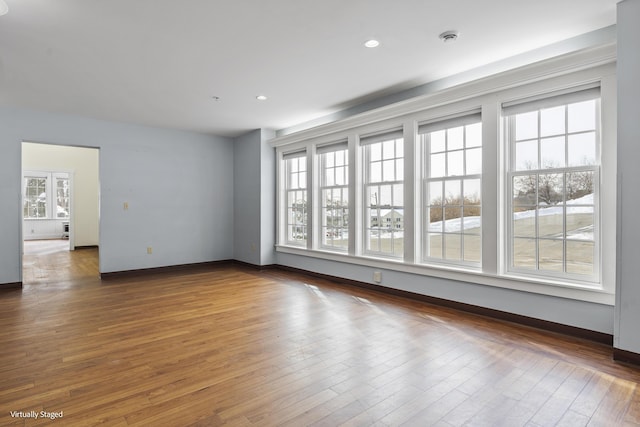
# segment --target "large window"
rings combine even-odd
[[[599,246],[598,220],[599,216],[598,192],[599,182],[599,93],[596,88],[570,94],[537,100],[506,108],[510,154],[509,176],[508,181],[511,196],[509,202],[509,270],[516,272],[524,272],[545,275],[596,280],[598,272]]]
[[[482,148],[482,127],[480,113],[468,116],[424,125],[419,128],[423,155],[422,184],[425,203],[423,211],[424,218],[423,245],[423,261],[430,262],[442,261],[459,264],[478,265],[481,259],[481,198]]]
[[[304,152],[299,152],[285,156],[286,194],[287,211],[286,222],[286,239],[288,243],[298,245],[306,245],[307,239],[307,173],[306,162],[307,158]]]
[[[430,97],[396,105],[334,124],[276,138],[273,143],[283,159],[279,164],[279,252],[409,273],[610,304],[615,294],[616,201],[615,64],[607,64],[560,75],[518,86],[509,85],[491,92],[478,82],[477,95],[469,96],[468,88],[452,89],[450,101],[442,93],[436,106]]]
[[[70,206],[70,187],[68,173],[40,172],[26,172],[24,177],[23,202],[23,217],[26,219],[64,219],[69,218]]]
[[[360,139],[365,153],[364,199],[365,208],[364,229],[365,249],[367,253],[398,257],[402,257],[404,249],[404,143],[401,131]]]
[[[321,231],[320,229],[322,247],[326,249],[345,251],[348,249],[349,237],[349,216],[348,159],[347,142],[318,147],[317,152],[320,162],[321,180],[320,185],[321,201],[320,205]]]

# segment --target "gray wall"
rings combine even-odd
[[[233,258],[233,140],[207,135],[103,121],[73,116],[10,108],[0,108],[0,145],[3,154],[0,158],[0,252],[0,284],[21,281],[20,253],[21,249],[20,223],[21,213],[21,141],[50,143],[64,145],[96,147],[100,149],[100,272],[108,272],[228,259]],[[147,247],[153,247],[153,254],[147,254]],[[124,210],[125,201],[130,207]]]
[[[267,140],[273,137],[275,133],[264,130],[256,130],[240,137],[235,140],[234,151],[234,184],[235,188],[234,209],[234,259],[256,265],[265,265],[274,263],[275,222],[275,150],[268,145]]]
[[[640,353],[640,335],[638,327],[640,323],[640,264],[640,226],[639,222],[640,206],[640,83],[638,79],[640,75],[640,52],[639,48],[640,36],[640,0],[626,0],[618,3],[618,66],[617,70],[618,84],[618,170],[619,183],[618,204],[618,231],[616,311],[616,331],[614,339],[614,346],[620,349]]]
[[[382,286],[493,309],[563,324],[609,334],[613,334],[613,307],[606,305],[586,302],[519,291],[407,273],[320,259],[278,252],[277,258],[278,264],[306,270],[373,284],[372,277],[373,270],[382,272]]]

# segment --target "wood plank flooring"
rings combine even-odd
[[[175,273],[99,281],[95,249],[65,254],[88,258],[63,273],[57,258],[53,281],[34,271],[21,290],[0,291],[0,425],[143,426],[640,426],[640,369],[612,362],[610,347],[347,286],[279,270],[261,272],[233,265]],[[13,418],[9,411],[42,411],[63,413],[57,420]],[[25,267],[48,270],[46,256]]]

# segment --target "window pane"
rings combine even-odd
[[[523,175],[513,177],[513,201],[512,201],[514,208],[525,207],[530,207],[537,204],[537,175]]]
[[[582,240],[594,241],[594,220],[593,207],[589,206],[583,207],[567,207],[566,221],[567,233],[567,239]]]
[[[538,201],[541,206],[555,205],[564,201],[563,193],[563,178],[562,174],[540,174],[538,184]]]
[[[581,171],[567,174],[567,181],[566,185],[567,189],[567,198],[570,204],[585,204],[589,205],[594,203],[593,195],[594,191],[594,173],[591,171]]]
[[[569,166],[578,166],[591,165],[595,164],[596,152],[596,137],[595,132],[590,132],[574,135],[570,135],[568,138],[568,158]]]
[[[370,182],[381,182],[382,180],[382,163],[380,162],[370,163],[370,176],[369,178]]]
[[[532,207],[527,210],[521,209],[514,211],[512,216],[513,220],[513,235],[516,237],[536,237],[536,209]]]
[[[513,241],[513,264],[515,268],[536,269],[536,240],[534,239],[515,238]]]
[[[440,154],[435,154],[430,156],[430,166],[429,173],[430,171],[429,177],[441,177],[445,176],[445,170],[446,154],[442,153]]]
[[[395,140],[390,140],[388,141],[384,141],[383,144],[383,159],[393,159],[395,156]]]
[[[563,271],[563,240],[547,240],[541,239],[539,242],[539,269],[541,270],[561,272]]]
[[[478,174],[482,173],[482,152],[481,148],[466,150],[466,174],[470,175],[474,174]]]
[[[465,205],[479,205],[481,201],[481,179],[468,179],[464,181],[464,201]]]
[[[448,160],[448,165],[447,176],[459,176],[464,175],[464,163],[463,150],[458,150],[460,151],[448,152],[447,156]]]
[[[395,161],[393,160],[384,160],[382,163],[383,176],[383,180],[386,181],[394,181],[396,180],[395,171]]]
[[[335,185],[335,178],[334,180],[335,172],[335,168],[329,168],[325,170],[325,180],[324,185],[327,186],[331,186]]]
[[[537,140],[533,141],[528,141],[524,142],[516,143],[515,152],[515,163],[516,161],[515,170],[517,171],[538,169],[538,145]]]
[[[453,150],[462,149],[464,146],[464,127],[462,126],[453,128],[447,129],[447,150]]]
[[[428,204],[431,205],[442,205],[443,203],[442,193],[443,189],[443,181],[433,181],[429,183],[429,187]]]
[[[404,193],[403,188],[404,188],[403,184],[395,184],[392,189],[393,191],[393,200],[392,204],[394,207],[401,208],[404,206]]]
[[[458,205],[458,206],[462,204],[461,189],[461,180],[450,180],[445,182],[445,203],[448,205]]]
[[[594,100],[587,101],[568,105],[568,132],[579,132],[591,130],[596,130],[596,101]]]
[[[347,168],[343,166],[340,166],[335,168],[335,185],[346,185],[347,183]]]
[[[567,273],[586,275],[594,275],[595,244],[591,242],[585,242],[569,241],[566,242],[566,267]]]
[[[445,130],[442,130],[430,133],[430,153],[442,152],[446,150],[445,141]]]
[[[444,234],[445,242],[445,258],[448,260],[457,261],[461,260],[461,252],[462,254],[461,245],[462,235],[458,234]]]
[[[403,154],[404,146],[404,139],[399,139],[395,140],[395,149],[396,151],[395,156],[396,158],[400,158],[404,157],[404,152]]]
[[[466,235],[466,233],[463,237],[464,241],[464,260],[470,262],[481,262],[481,237],[478,235]]]
[[[540,144],[541,156],[541,168],[559,168],[565,166],[565,139],[563,135],[562,137],[546,138],[541,140]]]
[[[428,249],[427,247],[429,257],[441,259],[443,255],[442,252],[442,247],[443,243],[442,234],[429,233],[427,238],[428,242]]]
[[[440,207],[433,207],[428,209],[429,219],[428,231],[433,232],[444,232],[443,216],[444,218],[444,209]]]
[[[538,236],[544,238],[564,238],[563,227],[563,207],[561,206],[554,207],[542,208],[538,210]]]
[[[382,159],[382,143],[376,143],[368,145],[368,147],[371,161],[378,161]]]
[[[482,140],[482,124],[481,122],[469,125],[466,126],[466,147],[477,147],[481,146]]]
[[[536,138],[538,137],[538,115],[537,110],[529,113],[517,114],[515,117],[515,140],[519,141]]]
[[[540,112],[540,128],[541,137],[564,134],[565,132],[565,106],[552,107],[554,108],[542,109]]]

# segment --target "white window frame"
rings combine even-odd
[[[601,235],[600,231],[601,211],[600,198],[601,144],[601,129],[600,86],[584,88],[576,88],[558,93],[550,93],[538,95],[533,99],[510,102],[507,107],[503,106],[503,118],[507,158],[506,173],[505,218],[509,218],[506,225],[506,269],[508,273],[525,277],[537,276],[566,281],[589,286],[593,284],[598,285],[601,281],[600,267],[601,261]],[[594,261],[592,275],[583,275],[566,272],[567,264],[567,242],[582,242],[579,240],[571,239],[566,236],[566,183],[563,178],[563,200],[559,207],[563,209],[562,220],[563,238],[541,238],[538,233],[538,208],[535,209],[535,235],[529,239],[536,241],[535,260],[535,269],[515,266],[514,249],[514,241],[517,237],[514,231],[514,222],[511,218],[514,210],[513,197],[514,191],[513,182],[518,176],[565,175],[581,172],[593,173],[593,230],[594,242],[593,257]],[[541,144],[544,137],[540,135],[541,111],[546,108],[564,106],[587,100],[595,100],[595,160],[593,165],[567,166],[569,150],[569,136],[583,132],[570,132],[568,126],[568,112],[565,107],[564,130],[562,136],[565,140],[565,165],[554,167],[545,167],[542,163],[542,153]],[[516,170],[516,153],[515,120],[516,114],[537,112],[538,136],[530,141],[536,141],[538,158],[536,168],[524,170]],[[549,241],[562,242],[562,272],[540,269],[540,256],[539,241]],[[537,196],[535,205],[540,204]]]
[[[71,174],[66,172],[39,171],[31,170],[25,170],[23,173],[23,218],[26,220],[55,220],[68,221],[70,217],[71,203],[71,194],[68,195],[69,211],[65,217],[57,217],[57,186],[58,180],[68,180],[69,192],[71,193]],[[26,199],[26,180],[31,178],[45,179],[45,216],[39,217],[24,216],[24,202]]]
[[[283,200],[285,213],[283,216],[283,235],[286,244],[295,246],[306,247],[310,241],[310,236],[311,232],[308,213],[310,208],[309,186],[308,186],[310,170],[307,166],[307,155],[306,151],[295,151],[297,152],[288,153],[283,156],[284,169],[284,195]],[[291,207],[289,204],[289,199],[292,194],[296,195],[300,193],[304,195],[305,209],[301,218],[301,222],[289,223],[289,211]],[[289,235],[289,225],[296,227],[304,227],[303,235],[306,237],[299,239],[291,239]],[[293,172],[289,170],[290,161],[295,161],[305,166],[304,174],[306,179],[300,180],[300,171]],[[295,174],[299,184],[295,186],[291,185],[291,174]]]
[[[319,177],[317,206],[318,206],[317,220],[319,248],[329,251],[348,252],[349,249],[348,242],[352,238],[349,232],[349,216],[350,206],[346,208],[346,226],[338,227],[329,227],[325,224],[326,218],[324,211],[326,207],[324,196],[325,191],[338,191],[346,195],[349,205],[351,199],[350,195],[349,176],[349,158],[348,141],[319,145],[316,150],[316,155],[318,162]],[[337,236],[326,236],[329,228],[341,230],[340,237],[348,236],[347,240],[341,239],[347,243],[343,246],[334,244],[326,244],[326,237],[339,237]],[[334,156],[335,163],[335,154],[340,151],[344,153],[344,161],[343,165],[339,165],[327,166],[326,162],[329,155]],[[336,176],[336,168],[344,168],[343,184],[337,184]],[[330,185],[325,181],[327,169],[331,169],[334,174],[334,184]]]
[[[380,237],[378,241],[380,247],[377,251],[367,247],[368,233],[372,230],[371,217],[369,211],[370,201],[365,199],[370,188],[386,186],[391,188],[391,199],[396,201],[399,196],[403,199],[402,210],[403,218],[405,213],[404,194],[404,173],[406,156],[404,150],[404,138],[402,130],[391,130],[380,133],[360,137],[360,145],[363,152],[363,165],[362,204],[363,209],[362,226],[362,240],[363,255],[383,258],[404,259],[404,229],[398,229],[389,225],[388,229],[391,236],[391,251],[383,251]],[[384,143],[394,142],[393,157],[385,160],[394,162],[394,179],[385,181],[384,172]],[[372,162],[380,162],[380,181],[372,181],[370,174],[370,166]],[[377,226],[379,234],[387,222],[383,221],[382,209],[378,203],[377,208]],[[403,233],[401,253],[395,251],[395,236],[399,231]],[[380,144],[381,156],[379,160],[371,160],[371,148]],[[394,213],[393,218],[397,213],[397,206],[392,204],[389,213]],[[402,174],[398,176],[397,167],[398,160],[402,165]],[[397,195],[394,187],[401,186],[402,196]],[[398,146],[402,146],[402,156],[398,157]]]
[[[480,111],[474,111],[451,118],[444,118],[422,124],[418,127],[418,132],[420,148],[421,170],[421,188],[423,197],[421,205],[421,215],[423,228],[421,233],[422,255],[421,262],[426,263],[463,266],[475,268],[481,268],[482,262],[482,170],[476,173],[467,173],[467,150],[479,150],[482,158],[482,132],[480,136],[480,145],[471,147],[467,146],[467,125],[478,124],[482,127],[482,117]],[[464,260],[464,254],[465,234],[476,237],[476,234],[465,233],[463,225],[458,233],[446,233],[446,219],[444,213],[442,220],[442,231],[436,233],[428,230],[430,223],[430,183],[435,182],[442,182],[443,188],[441,194],[445,195],[446,182],[461,181],[461,198],[465,197],[464,184],[465,180],[478,180],[480,184],[479,189],[480,204],[476,205],[467,205],[463,203],[458,207],[464,211],[465,206],[480,209],[480,256],[478,261]],[[436,154],[442,154],[446,157],[452,152],[461,152],[463,156],[463,172],[459,175],[450,174],[447,168],[449,162],[445,160],[445,173],[440,176],[432,176],[430,168],[431,144],[431,136],[433,132],[450,130],[459,127],[463,127],[463,144],[461,148],[449,149],[448,140],[445,135],[445,148]],[[460,243],[460,259],[446,259],[446,239],[447,235],[459,235]],[[429,240],[431,234],[440,234],[442,239],[441,248],[443,255],[439,257],[429,256]],[[445,213],[447,208],[443,200],[442,209]],[[463,215],[460,221],[465,221]]]

